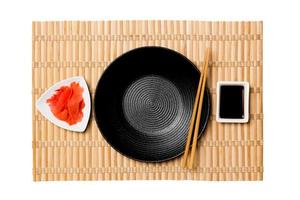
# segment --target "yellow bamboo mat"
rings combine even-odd
[[[34,181],[51,180],[95,180],[162,179],[179,180],[183,179],[204,180],[263,180],[263,118],[262,85],[263,59],[262,55],[263,33],[263,22],[210,22],[188,21],[111,21],[85,22],[73,21],[71,22],[32,22],[32,99],[33,114],[32,118],[33,136],[33,177]],[[196,158],[196,168],[192,170],[180,168],[180,158],[158,164],[143,163],[129,159],[121,155],[108,145],[99,132],[92,114],[87,130],[83,134],[67,131],[54,125],[44,118],[35,108],[35,103],[39,96],[50,86],[60,80],[70,77],[80,75],[86,79],[92,96],[94,95],[96,84],[101,75],[110,62],[123,53],[136,47],[153,45],[171,48],[185,55],[202,70],[202,66],[205,48],[212,47],[212,59],[207,82],[212,98],[212,114],[205,134],[199,143]],[[216,83],[220,80],[250,81],[250,122],[246,124],[221,124],[216,122]]]

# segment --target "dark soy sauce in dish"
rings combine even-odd
[[[243,119],[244,117],[244,88],[243,86],[235,85],[224,85],[220,87],[220,117],[223,118],[239,119]]]

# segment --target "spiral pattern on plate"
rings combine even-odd
[[[143,77],[136,81],[131,84],[126,91],[123,100],[123,108],[125,117],[133,128],[143,133],[154,134],[161,134],[169,130],[176,125],[183,111],[182,107],[182,103],[181,96],[178,90],[174,84],[162,77],[154,75]]]

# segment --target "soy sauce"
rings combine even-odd
[[[224,85],[220,87],[220,117],[223,118],[241,119],[244,118],[244,88],[243,86],[233,85]]]

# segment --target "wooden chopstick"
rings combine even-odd
[[[188,152],[189,154],[191,140],[194,128],[198,105],[198,101],[199,101],[201,87],[203,79],[203,77],[201,74],[199,81],[196,95],[191,118],[189,129],[189,130],[185,147],[185,149],[181,164],[183,168],[184,167],[185,167],[187,162]],[[206,54],[205,56],[205,61],[206,59]]]
[[[194,130],[194,134],[192,148],[191,158],[188,167],[191,168],[193,167],[193,161],[195,156],[195,152],[197,143],[198,134],[200,122],[202,109],[203,99],[205,88],[207,73],[208,64],[210,53],[210,49],[206,49],[204,66],[204,70],[202,76],[201,74],[200,79],[199,81],[196,95],[194,105],[188,133],[187,140],[183,157],[181,165],[184,167],[186,166],[188,154],[189,152],[191,140],[193,134],[193,130]],[[196,119],[196,124],[195,121],[195,117]],[[196,117],[197,114],[197,119]]]
[[[193,168],[193,164],[195,159],[195,155],[197,143],[199,129],[201,117],[203,100],[204,95],[205,91],[206,82],[207,76],[208,67],[208,63],[210,55],[210,49],[207,49],[206,51],[206,55],[204,69],[203,78],[203,82],[201,86],[200,97],[197,113],[197,117],[195,127],[193,138],[193,140],[191,152],[191,158],[188,165],[189,169],[191,169]]]

